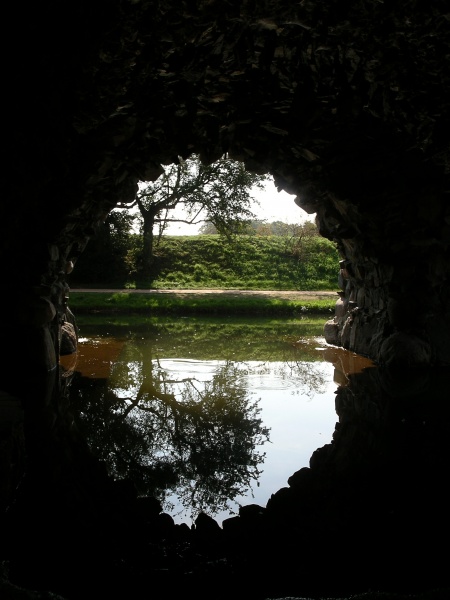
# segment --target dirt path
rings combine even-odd
[[[216,295],[234,297],[242,296],[267,297],[277,298],[291,300],[312,300],[338,298],[337,292],[331,291],[283,291],[275,290],[271,291],[267,290],[239,290],[217,289],[142,289],[98,289],[72,288],[71,292],[111,293],[135,293],[159,295],[160,294],[176,294],[181,296],[198,295]]]

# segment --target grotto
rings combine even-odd
[[[82,0],[67,2],[11,3],[5,12],[4,77],[4,153],[6,190],[1,204],[2,281],[0,406],[1,482],[0,598],[104,599],[178,598],[258,600],[289,598],[439,599],[449,597],[448,540],[450,532],[448,479],[450,419],[450,150],[449,146],[450,62],[450,14],[447,1],[305,0]],[[327,342],[374,359],[377,370],[356,374],[335,394],[338,419],[332,441],[312,454],[309,466],[300,468],[264,507],[249,505],[221,525],[204,514],[193,527],[175,525],[152,498],[139,498],[126,481],[112,481],[88,449],[74,423],[59,362],[63,328],[74,324],[67,276],[98,227],[117,203],[132,203],[139,182],[157,179],[163,167],[195,153],[207,164],[226,154],[244,163],[249,171],[272,174],[277,188],[295,196],[295,203],[315,218],[321,234],[337,243],[342,260],[336,266],[336,312],[323,329]]]

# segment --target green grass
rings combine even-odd
[[[150,281],[140,281],[130,278],[126,281],[100,281],[95,278],[86,280],[82,279],[83,271],[76,268],[68,284],[75,288],[101,288],[179,290],[213,289],[222,290],[273,290],[332,291],[337,290],[337,277],[339,266],[339,258],[335,245],[327,239],[314,235],[302,239],[279,236],[262,236],[248,235],[238,236],[232,244],[217,235],[201,235],[197,236],[164,236],[155,251],[155,277]],[[69,306],[78,313],[113,313],[149,315],[222,315],[295,316],[307,313],[333,314],[337,298],[298,300],[271,297],[200,294],[187,296],[182,294],[96,293],[86,293],[71,291]]]
[[[339,255],[334,243],[318,235],[307,236],[303,238],[290,238],[286,236],[269,236],[247,235],[237,236],[232,243],[217,235],[199,235],[195,236],[163,236],[154,253],[154,274],[151,280],[144,281],[137,276],[136,259],[132,251],[126,260],[129,267],[129,275],[118,280],[119,269],[110,269],[108,262],[102,266],[98,257],[89,254],[88,248],[80,257],[68,283],[77,287],[143,288],[148,289],[199,289],[203,288],[222,289],[267,290],[335,290],[339,268]]]
[[[120,292],[121,293],[85,292],[71,291],[69,305],[72,310],[79,314],[86,313],[97,314],[120,313],[154,315],[162,314],[191,315],[236,315],[269,316],[300,316],[306,313],[323,314],[333,314],[337,297],[328,299],[295,300],[264,297],[231,296],[210,294],[185,296],[181,294],[147,294]]]
[[[155,253],[157,277],[152,281],[152,287],[161,289],[182,288],[221,288],[255,290],[322,290],[335,289],[339,263],[338,253],[333,243],[319,236],[308,238],[300,242],[280,236],[238,236],[233,244],[226,243],[220,236],[167,236],[163,238]]]

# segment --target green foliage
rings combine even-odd
[[[252,200],[257,202],[250,193],[257,189],[262,189],[264,182],[268,180],[268,175],[259,175],[246,171],[244,163],[231,159],[226,155],[209,165],[204,165],[196,154],[185,160],[180,157],[178,163],[161,167],[161,175],[154,181],[140,183],[139,190],[132,205],[117,205],[121,208],[129,209],[136,205],[139,210],[139,231],[141,238],[141,254],[135,266],[141,278],[148,279],[152,277],[154,272],[154,256],[155,248],[170,223],[179,222],[194,224],[205,222],[211,223],[215,231],[229,238],[245,231],[247,221],[255,216],[249,207]],[[184,208],[185,218],[178,218],[173,215],[176,208]]]
[[[238,232],[242,221],[255,216],[249,209],[249,203],[252,198],[251,191],[263,187],[264,182],[268,180],[268,175],[259,175],[246,171],[244,163],[224,157],[208,165],[202,164],[198,156],[193,156],[176,164],[164,166],[162,175],[154,181],[143,183],[136,197],[136,203],[143,219],[151,216],[152,224],[160,224],[163,231],[169,222],[178,221],[171,216],[171,211],[180,206],[184,207],[188,216],[186,222],[197,223],[205,221],[212,224],[219,233],[229,234]]]
[[[140,271],[142,252],[139,235],[121,231],[117,236],[117,248],[102,241],[106,236],[101,236],[98,243],[88,247],[78,261],[69,283],[80,287],[94,284],[98,286],[176,289],[205,288],[304,290],[332,290],[336,289],[339,258],[335,244],[320,236],[314,224],[307,223],[303,225],[285,225],[283,235],[265,235],[258,234],[236,235],[229,238],[219,235],[177,236],[163,236],[155,249],[152,278],[142,278]],[[273,223],[280,230],[282,224]]]

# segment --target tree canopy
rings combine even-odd
[[[137,206],[140,212],[142,241],[141,274],[144,278],[151,278],[155,233],[160,237],[171,222],[179,222],[197,224],[204,222],[211,223],[219,233],[229,237],[241,231],[243,224],[256,217],[250,209],[250,204],[257,201],[252,195],[252,191],[262,188],[269,175],[260,175],[246,171],[244,163],[230,159],[227,155],[212,164],[204,165],[197,155],[192,155],[188,160],[180,159],[178,163],[162,167],[165,171],[156,181],[142,183],[133,204],[125,207],[130,208]],[[181,206],[184,210],[186,218],[173,217],[173,211]],[[160,228],[155,232],[156,227]]]

